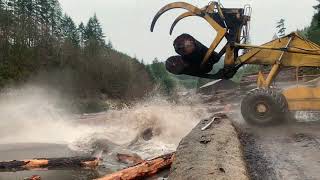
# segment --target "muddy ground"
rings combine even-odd
[[[250,127],[243,130],[240,136],[244,149],[245,156],[247,161],[248,169],[252,179],[296,179],[313,180],[320,179],[320,123],[294,123],[280,127],[266,128],[254,128]]]
[[[295,112],[297,119],[291,119],[291,121],[286,124],[270,127],[257,127],[246,124],[243,119],[240,113],[240,105],[239,100],[229,102],[225,102],[225,104],[229,104],[228,110],[230,110],[229,115],[234,121],[234,123],[237,128],[243,148],[248,171],[253,180],[258,180],[262,179],[271,180],[278,180],[287,179],[294,180],[298,179],[309,180],[313,180],[320,179],[320,118],[319,114],[310,112],[306,113],[300,112]]]

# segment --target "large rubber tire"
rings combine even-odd
[[[283,94],[279,92],[275,89],[265,89],[259,88],[261,89],[256,89],[251,91],[246,95],[242,101],[241,106],[241,112],[244,119],[247,123],[254,125],[263,126],[267,126],[274,125],[282,123],[286,121],[288,116],[288,104]]]

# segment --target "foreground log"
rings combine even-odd
[[[176,180],[201,180],[228,179],[247,180],[249,179],[246,168],[246,164],[243,157],[242,148],[236,130],[232,124],[232,123],[225,114],[216,114],[212,117],[201,121],[180,143],[177,149],[175,160],[170,170],[169,179]]]
[[[96,168],[99,164],[100,159],[93,157],[72,157],[68,158],[51,158],[47,159],[43,158],[29,160],[25,160],[17,161],[16,160],[5,162],[0,162],[0,171],[15,171],[24,170],[41,169],[45,169],[66,168],[88,168],[92,169]]]
[[[146,160],[133,166],[119,171],[101,178],[97,179],[98,180],[113,180],[117,179],[126,180],[130,180],[148,177],[153,175],[162,170],[169,168],[173,162],[174,158],[174,153],[169,153],[171,154],[164,155],[150,160]]]

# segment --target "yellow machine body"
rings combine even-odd
[[[285,96],[288,103],[288,106],[289,110],[294,111],[309,111],[320,110],[320,87],[314,87],[316,88],[310,87],[298,86],[296,87],[290,88],[283,91],[283,95]]]
[[[245,48],[251,48],[248,52],[238,58],[236,63],[254,64],[263,65],[272,65],[272,68],[267,77],[264,77],[260,71],[259,73],[257,83],[258,87],[268,88],[281,69],[281,67],[320,67],[320,46],[300,36],[296,32],[282,38],[276,39],[272,41],[261,46],[241,45]],[[289,110],[294,111],[305,111],[320,110],[320,87],[312,87],[302,86],[297,85],[296,87],[292,87],[284,90],[283,94],[286,98],[288,105]],[[285,51],[281,51],[279,50],[285,47]]]
[[[240,47],[247,48],[252,48],[248,52],[238,58],[238,63],[252,64],[267,65],[271,65],[279,63],[283,66],[304,67],[308,66],[315,67],[320,67],[320,47],[314,43],[308,40],[303,38],[296,33],[292,33],[282,38],[276,39],[272,41],[261,46],[239,45]],[[281,51],[282,48],[285,48],[285,50]]]
[[[233,33],[233,42],[227,42],[224,46],[222,53],[225,53],[225,66],[249,64],[264,65],[271,65],[272,67],[266,78],[260,71],[258,76],[257,83],[258,87],[263,88],[269,88],[282,67],[320,67],[320,46],[300,36],[296,33],[292,33],[284,37],[273,40],[260,46],[247,45],[248,29],[249,25],[251,10],[245,7],[242,12],[235,16],[243,22]],[[188,10],[176,19],[170,29],[170,35],[179,21],[187,17],[194,16],[201,17],[206,20],[217,33],[216,37],[211,44],[202,64],[206,62],[214,51],[222,41],[223,38],[228,39],[228,34],[233,27],[228,26],[226,19],[228,13],[239,13],[238,9],[227,9],[225,8],[217,2],[211,2],[207,7],[199,8],[187,3],[181,2],[175,2],[167,5],[161,9],[155,16],[152,22],[151,31],[153,31],[155,24],[160,16],[169,10],[179,8]],[[299,111],[310,110],[320,110],[320,87],[313,88],[311,87],[298,86],[284,90],[283,93],[288,103],[289,110]],[[218,16],[223,20],[223,24],[214,20],[214,18]],[[238,57],[238,51],[241,49],[245,49],[244,54]]]

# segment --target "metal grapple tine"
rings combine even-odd
[[[172,9],[181,8],[186,10],[190,13],[192,13],[197,16],[199,16],[205,19],[212,27],[212,28],[216,30],[217,34],[216,38],[214,40],[208,50],[201,64],[201,66],[202,66],[207,63],[207,62],[214,51],[218,45],[224,37],[227,31],[224,27],[220,26],[209,14],[204,11],[204,8],[201,9],[190,4],[183,2],[174,2],[176,3],[171,3],[167,5],[160,9],[153,19],[150,29],[152,33],[155,25],[160,16],[166,12]],[[206,6],[205,9],[207,8]]]
[[[172,25],[170,29],[170,35],[172,35],[172,33],[175,27],[179,21],[187,17],[193,16],[197,16],[197,15],[191,12],[186,12],[182,14],[176,18]]]
[[[153,32],[154,28],[155,25],[160,16],[166,12],[172,9],[181,8],[187,10],[192,13],[197,15],[201,15],[202,13],[201,9],[200,9],[197,7],[187,3],[183,2],[174,2],[176,3],[171,3],[167,5],[160,9],[153,19],[151,26],[150,31]]]

